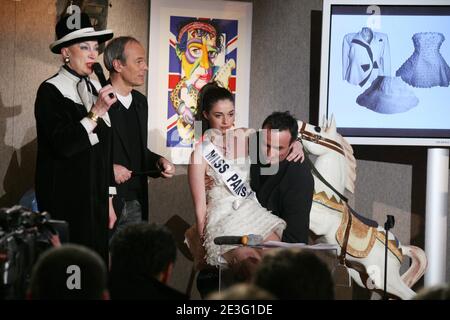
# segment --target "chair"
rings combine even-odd
[[[185,258],[194,263],[193,264],[188,282],[187,288],[185,293],[189,298],[191,295],[193,283],[196,275],[197,270],[196,270],[194,262],[194,258],[189,248],[186,244],[185,239],[185,234],[191,226],[182,218],[178,215],[173,215],[164,225],[170,230],[174,237],[176,245]]]

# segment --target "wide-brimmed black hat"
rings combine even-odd
[[[50,45],[50,50],[56,54],[60,54],[61,48],[69,46],[76,43],[93,40],[97,40],[99,44],[104,42],[112,38],[113,34],[112,30],[108,30],[96,31],[92,26],[89,16],[85,13],[81,13],[78,21],[74,14],[80,14],[75,12],[73,15],[65,15],[60,19],[55,28],[57,40]],[[78,26],[76,22],[80,22]]]

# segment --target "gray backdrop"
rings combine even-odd
[[[35,94],[40,83],[57,71],[60,64],[59,57],[50,52],[48,46],[53,40],[57,1],[52,0],[34,1],[20,1],[0,0],[0,67],[2,71],[0,75],[0,166],[0,207],[10,206],[18,202],[21,195],[33,186],[36,149],[36,134],[33,111]],[[275,110],[290,110],[297,118],[316,123],[317,117],[319,63],[320,59],[321,1],[313,0],[253,0],[252,51],[250,97],[250,127],[259,127],[265,117]],[[395,233],[402,242],[424,246],[424,232],[426,149],[411,147],[381,147],[359,146],[354,148],[357,160],[356,194],[350,198],[357,211],[384,224],[386,214],[393,214],[396,219]],[[173,214],[178,214],[190,223],[194,222],[193,206],[188,186],[185,166],[177,166],[177,176],[170,180],[150,180],[150,221],[164,224]],[[140,0],[110,0],[107,26],[115,31],[115,35],[133,35],[147,47],[149,27],[149,2]],[[173,286],[181,290],[186,288],[191,266],[188,260],[179,254],[172,282]],[[146,95],[146,85],[138,89]]]

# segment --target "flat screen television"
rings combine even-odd
[[[319,119],[334,115],[339,132],[352,144],[377,145],[397,145],[450,146],[450,0],[377,0],[373,1],[359,0],[323,0],[323,9]]]

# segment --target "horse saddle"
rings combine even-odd
[[[385,231],[380,228],[375,226],[374,223],[368,224],[364,223],[360,218],[349,210],[348,206],[344,204],[342,212],[342,218],[336,234],[336,240],[342,248],[345,242],[346,232],[349,222],[350,224],[350,229],[348,233],[348,237],[346,250],[349,255],[359,258],[367,257],[378,239],[384,247],[385,243]],[[401,263],[403,256],[402,252],[399,247],[399,243],[395,238],[394,240],[388,239],[388,248]]]

